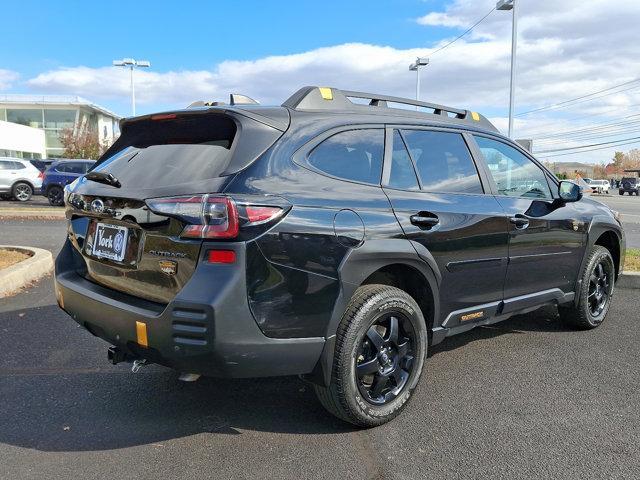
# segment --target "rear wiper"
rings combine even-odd
[[[93,171],[86,174],[85,177],[88,180],[109,185],[118,188],[122,187],[120,181],[114,176],[110,173],[98,171]]]

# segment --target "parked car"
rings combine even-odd
[[[628,193],[630,195],[639,195],[640,181],[637,177],[623,177],[620,182],[619,191],[619,195],[624,195],[624,193]]]
[[[17,158],[5,157],[0,157],[0,194],[7,198],[13,198],[19,201],[24,202],[28,201],[34,193],[40,192],[42,182],[42,175],[40,171],[30,163],[30,161]]]
[[[610,182],[607,180],[592,180],[589,186],[593,189],[595,193],[602,194],[608,194],[609,192],[610,186]]]
[[[593,329],[604,322],[624,260],[625,238],[617,214],[599,202],[583,197],[577,184],[559,180],[527,151],[501,133],[483,116],[470,111],[406,99],[328,88],[304,87],[277,108],[243,104],[203,107],[130,118],[122,121],[120,137],[85,176],[69,187],[67,204],[68,236],[56,261],[55,286],[59,305],[79,324],[111,345],[108,356],[111,362],[134,361],[134,370],[151,361],[182,371],[181,379],[194,380],[199,374],[226,377],[299,376],[311,383],[325,409],[344,420],[360,426],[377,426],[400,414],[421,377],[433,374],[424,365],[428,348],[450,336],[546,305],[557,305],[562,319],[578,329]],[[146,207],[164,221],[147,226],[122,218],[120,211]],[[422,111],[391,107],[397,103],[421,107]]]
[[[86,173],[95,164],[95,160],[63,160],[57,161],[50,165],[44,173],[44,177],[42,187],[42,194],[47,197],[50,204],[54,206],[60,206],[64,204],[64,187]]]

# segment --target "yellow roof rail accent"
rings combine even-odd
[[[476,112],[471,112],[471,116],[474,121],[479,121],[480,119],[480,117],[478,113]]]
[[[333,100],[333,93],[331,88],[327,87],[319,87],[320,92],[323,99],[326,100]]]

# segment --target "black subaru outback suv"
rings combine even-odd
[[[238,103],[202,107],[125,119],[121,126],[122,135],[89,172],[66,190],[68,237],[56,263],[56,292],[59,305],[88,331],[112,344],[109,359],[155,362],[185,373],[227,377],[298,375],[312,383],[322,404],[334,415],[359,426],[375,426],[390,420],[404,408],[418,382],[429,346],[477,326],[491,324],[544,305],[557,305],[562,318],[581,329],[595,328],[604,321],[623,262],[624,235],[616,214],[604,205],[583,197],[577,184],[561,182],[517,144],[499,134],[488,120],[474,112],[400,98],[305,86],[278,108]]]

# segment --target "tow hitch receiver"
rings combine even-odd
[[[136,358],[117,346],[110,346],[108,349],[108,361],[114,365],[123,362],[133,362]]]

